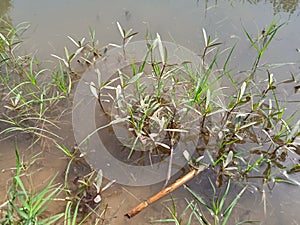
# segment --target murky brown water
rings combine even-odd
[[[68,35],[76,39],[88,37],[89,27],[96,29],[96,37],[99,41],[101,46],[110,43],[120,43],[120,37],[116,25],[117,20],[127,29],[132,28],[139,33],[134,40],[143,40],[147,31],[154,34],[158,32],[165,41],[173,41],[200,54],[202,47],[202,28],[206,29],[207,33],[219,39],[225,46],[230,47],[237,43],[231,62],[236,71],[250,68],[255,58],[255,53],[252,49],[243,31],[243,26],[254,36],[268,26],[274,18],[277,24],[284,22],[288,24],[278,31],[278,34],[263,58],[261,63],[278,63],[278,67],[271,69],[278,81],[286,79],[293,73],[299,77],[300,53],[296,50],[300,48],[300,37],[299,33],[300,13],[298,1],[240,1],[236,0],[210,1],[157,1],[135,0],[111,1],[89,0],[91,1],[69,0],[38,1],[30,0],[0,0],[0,15],[7,14],[13,26],[27,20],[32,26],[25,34],[25,44],[27,52],[35,52],[41,60],[50,60],[54,61],[50,54],[62,55],[64,46],[72,47],[72,43],[67,39]],[[300,191],[298,187],[283,185],[277,185],[271,194],[266,187],[266,198],[267,214],[264,216],[264,202],[260,193],[247,194],[239,201],[238,206],[234,213],[233,218],[258,220],[263,221],[257,224],[299,224],[300,218],[298,211],[300,204]],[[160,201],[128,222],[123,216],[125,212],[161,188],[162,184],[143,188],[114,185],[104,194],[109,209],[106,214],[107,224],[146,224],[150,219],[164,218],[165,212]],[[38,188],[44,184],[54,175],[61,172],[65,169],[66,159],[58,152],[50,147],[37,157],[36,163],[32,165],[34,173],[34,185]],[[0,158],[0,191],[0,203],[4,201],[8,183],[11,178],[15,164],[14,147],[14,142],[5,141],[1,143]],[[293,102],[287,104],[288,113],[300,108],[299,102],[299,92],[295,94],[292,86],[286,86],[282,91],[281,100]],[[40,149],[26,150],[28,143],[19,143],[19,148],[24,156],[24,151],[30,151],[30,155],[34,155]],[[71,146],[73,142],[71,129],[65,129],[66,142]],[[183,199],[186,192],[182,188],[174,194],[175,198]],[[204,178],[200,175],[191,185],[197,185]],[[200,189],[199,193],[205,194],[210,191]],[[283,62],[286,66],[279,66]],[[238,74],[235,79],[239,79]]]

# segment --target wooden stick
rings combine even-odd
[[[203,171],[208,167],[203,167],[195,169],[197,168],[192,169],[189,173],[188,173],[182,177],[176,180],[174,183],[163,189],[159,192],[151,197],[147,200],[142,202],[134,208],[132,209],[127,213],[124,216],[130,219],[131,218],[140,212],[151,204],[155,202],[173,191],[187,182]]]

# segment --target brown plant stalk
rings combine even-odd
[[[160,191],[146,200],[142,202],[138,205],[125,214],[124,216],[130,219],[131,218],[140,212],[153,203],[162,198],[168,194],[172,192],[187,182],[192,179],[201,172],[205,170],[208,167],[203,166],[202,167],[196,168],[194,168],[191,170],[186,174],[178,179],[173,183]]]

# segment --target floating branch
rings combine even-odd
[[[161,191],[149,198],[145,201],[142,202],[134,208],[127,213],[124,216],[130,219],[131,218],[140,212],[151,204],[162,198],[168,194],[172,192],[187,182],[192,179],[201,172],[205,170],[208,167],[202,166],[199,168],[195,168],[193,169],[188,173],[175,181],[174,183],[163,189]]]

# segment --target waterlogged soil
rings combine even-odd
[[[17,139],[10,141],[11,140],[1,141],[0,172],[0,198],[1,204],[7,201],[9,192],[12,187],[13,178],[16,172],[16,158],[15,149],[17,146],[22,164],[22,173],[23,171],[22,180],[27,189],[28,193],[37,193],[47,186],[47,185],[55,176],[57,178],[53,184],[62,182],[62,176],[61,172],[65,166],[66,160],[61,152],[57,151],[52,151],[51,149],[43,150],[39,147],[30,148],[31,143],[27,140],[20,138],[17,140],[24,140],[16,142]],[[43,217],[47,217],[49,215],[63,211],[65,206],[58,201],[53,201],[44,213]]]
[[[176,203],[178,212],[183,210],[186,205],[185,199],[191,197],[184,188],[181,187],[170,196],[166,196],[161,200],[152,205],[132,219],[128,220],[124,214],[141,202],[160,190],[163,186],[163,183],[144,187],[131,187],[115,184],[102,193],[102,201],[100,206],[97,211],[101,215],[100,224],[109,224],[113,225],[126,224],[138,225],[149,224],[153,224],[149,221],[166,218],[169,215],[165,206],[172,207],[171,196]],[[257,191],[250,185],[246,192],[239,201],[233,212],[229,225],[240,221],[251,220],[261,221],[256,224],[271,224],[275,225],[290,224],[295,224],[299,221],[298,208],[294,206],[300,203],[299,196],[297,190],[291,186],[284,185],[284,186],[277,185],[271,194],[265,186],[264,190]],[[54,182],[63,183],[66,166],[68,162],[67,158],[61,153],[55,149],[47,148],[42,150],[38,147],[28,149],[29,140],[25,140],[17,145],[18,147],[26,174],[23,178],[25,184],[32,193],[42,190],[54,176],[58,176]],[[7,198],[9,188],[15,173],[15,165],[16,159],[14,150],[15,146],[15,142],[11,141],[2,142],[0,165],[1,176],[0,189],[0,199],[1,203],[5,202]],[[193,181],[188,182],[187,185],[200,195],[206,201],[210,201],[214,191],[210,187],[208,177],[214,179],[210,170],[208,170],[197,176]],[[65,201],[65,194],[63,194],[49,205],[49,206],[42,216],[45,218],[50,215],[64,211]],[[77,176],[82,176],[90,172],[89,165],[83,162],[72,165],[70,172],[70,180]],[[234,198],[241,189],[242,186],[236,183],[232,186],[228,199],[228,203]],[[203,211],[207,216],[209,212],[202,208]],[[286,217],[287,212],[293,217]],[[176,177],[180,176],[183,174],[177,174]],[[109,181],[105,180],[102,182],[106,183]],[[92,223],[88,220],[86,224]],[[58,224],[62,224],[61,220]]]
[[[152,205],[146,210],[140,213],[136,218],[129,220],[125,217],[125,213],[145,199],[160,190],[163,184],[160,184],[147,187],[131,187],[114,184],[102,193],[102,201],[97,208],[98,215],[101,215],[100,224],[126,224],[139,225],[148,224],[149,221],[156,219],[164,218],[168,215],[163,205],[159,202]],[[62,184],[64,181],[64,177],[68,159],[62,153],[56,150],[46,149],[42,150],[38,147],[28,149],[28,141],[24,140],[23,142],[18,143],[18,147],[24,170],[24,174],[22,177],[24,184],[27,188],[28,193],[37,193],[43,189],[55,175],[56,176],[54,184]],[[11,187],[16,170],[15,142],[11,141],[1,142],[0,175],[1,179],[0,186],[0,200],[1,204],[7,201],[9,190]],[[42,213],[41,218],[46,218],[51,215],[64,212],[66,201],[66,194],[62,193],[47,207],[46,211]],[[79,163],[75,163],[71,166],[69,176],[69,182],[73,182],[76,177],[82,177],[90,172],[90,166],[83,161]],[[84,224],[93,224],[96,216],[92,215]],[[170,200],[167,196],[162,201]],[[104,179],[103,184],[109,182]],[[56,224],[63,224],[62,220]],[[0,213],[2,218],[5,213]],[[84,217],[83,212],[79,217]]]
[[[241,23],[254,36],[268,26],[276,14],[278,23],[288,21],[288,25],[284,27],[272,44],[271,48],[263,59],[263,63],[272,62],[279,64],[272,71],[278,81],[289,79],[291,73],[298,74],[300,39],[298,34],[299,16],[299,6],[297,2],[291,1],[281,1],[277,5],[271,1],[257,1],[249,3],[245,1],[190,1],[183,3],[179,1],[170,2],[152,1],[121,1],[116,2],[92,1],[88,3],[81,1],[44,1],[34,2],[18,0],[1,0],[0,7],[0,15],[7,15],[13,25],[27,20],[33,26],[26,35],[25,43],[28,52],[36,52],[41,59],[48,59],[51,53],[62,55],[64,46],[72,46],[67,37],[68,35],[80,39],[88,36],[88,26],[94,28],[101,45],[120,42],[116,25],[117,20],[128,29],[133,28],[141,33],[136,38],[144,40],[145,29],[160,33],[165,40],[173,40],[200,53],[200,49],[203,27],[207,29],[207,33],[211,34],[230,47],[237,43],[236,50],[233,55],[232,60],[237,62],[234,70],[239,71],[251,67],[255,54],[245,36]],[[299,224],[300,191],[298,186],[283,184],[278,184],[270,191],[268,187],[264,186],[259,190],[254,188],[249,180],[249,186],[234,210],[229,225],[245,220],[255,220],[259,224],[275,225],[290,224]],[[164,205],[173,206],[169,196],[154,204],[130,220],[124,217],[125,213],[133,207],[158,191],[163,187],[162,183],[145,187],[128,187],[116,183],[102,193],[102,200],[99,212],[102,219],[99,224],[109,224],[113,225],[126,224],[130,225],[149,224],[151,220],[167,218],[169,215]],[[17,143],[26,173],[24,177],[26,186],[33,192],[40,190],[56,175],[56,182],[61,184],[64,180],[64,175],[68,161],[67,157],[51,144],[35,145],[32,149],[30,138],[20,136]],[[0,205],[7,200],[8,192],[16,169],[15,140],[1,140],[0,159]],[[198,176],[187,184],[205,199],[209,201],[213,193],[208,180],[212,173],[208,171]],[[299,108],[299,103],[294,102],[299,99],[299,92],[292,85],[282,91],[281,101],[287,101],[287,111]],[[63,194],[49,206],[42,216],[46,216],[64,211],[65,199]],[[186,205],[185,198],[191,197],[184,188],[179,188],[172,196],[182,211]],[[65,139],[63,144],[71,148],[74,146],[72,129],[69,125],[60,132]],[[234,183],[228,199],[233,199],[241,189],[242,184]],[[72,172],[80,170],[80,174],[87,169],[80,166]],[[288,63],[282,68],[279,63]]]
[[[113,225],[126,224],[138,225],[147,224],[153,224],[149,221],[163,219],[170,216],[165,206],[172,207],[172,203],[171,196],[177,204],[177,208],[178,212],[182,212],[186,205],[185,198],[191,199],[191,195],[182,187],[177,190],[171,195],[164,198],[149,207],[133,218],[129,220],[123,215],[138,204],[157,192],[160,191],[164,184],[159,182],[159,184],[143,187],[132,187],[116,184],[114,184],[102,193],[102,201],[97,211],[99,215],[101,214],[100,224],[109,224]],[[290,224],[296,224],[300,219],[298,212],[297,206],[300,202],[298,192],[298,188],[286,185],[277,185],[272,192],[266,187],[259,191],[253,188],[250,181],[249,187],[234,209],[229,224],[247,220],[256,220],[258,224],[271,224],[275,225]],[[17,144],[26,174],[23,178],[25,184],[32,193],[42,190],[54,176],[57,176],[55,182],[60,183],[64,183],[64,175],[68,160],[63,154],[55,149],[45,148],[41,151],[41,147],[27,148],[30,143],[27,139]],[[0,164],[1,177],[0,188],[0,200],[2,204],[6,201],[13,177],[15,173],[15,165],[16,159],[14,150],[15,148],[15,141],[2,141]],[[208,178],[214,179],[213,173],[209,170],[207,170],[186,184],[202,197],[205,201],[209,202],[214,194],[209,182]],[[66,194],[61,194],[57,199],[50,204],[46,211],[42,214],[42,218],[57,213],[64,212]],[[76,176],[83,176],[90,172],[89,165],[84,162],[73,165],[70,171],[70,181]],[[235,197],[242,188],[242,184],[234,183],[230,190],[230,194],[227,199],[227,205]],[[94,214],[85,224],[90,224],[95,218]],[[210,214],[203,207],[203,213]],[[182,176],[182,172],[176,175],[176,177]],[[109,182],[104,179],[103,184]],[[287,213],[292,216],[287,217]],[[226,187],[223,186],[219,191]],[[171,182],[175,180],[173,177]],[[61,220],[58,224],[62,224]]]

